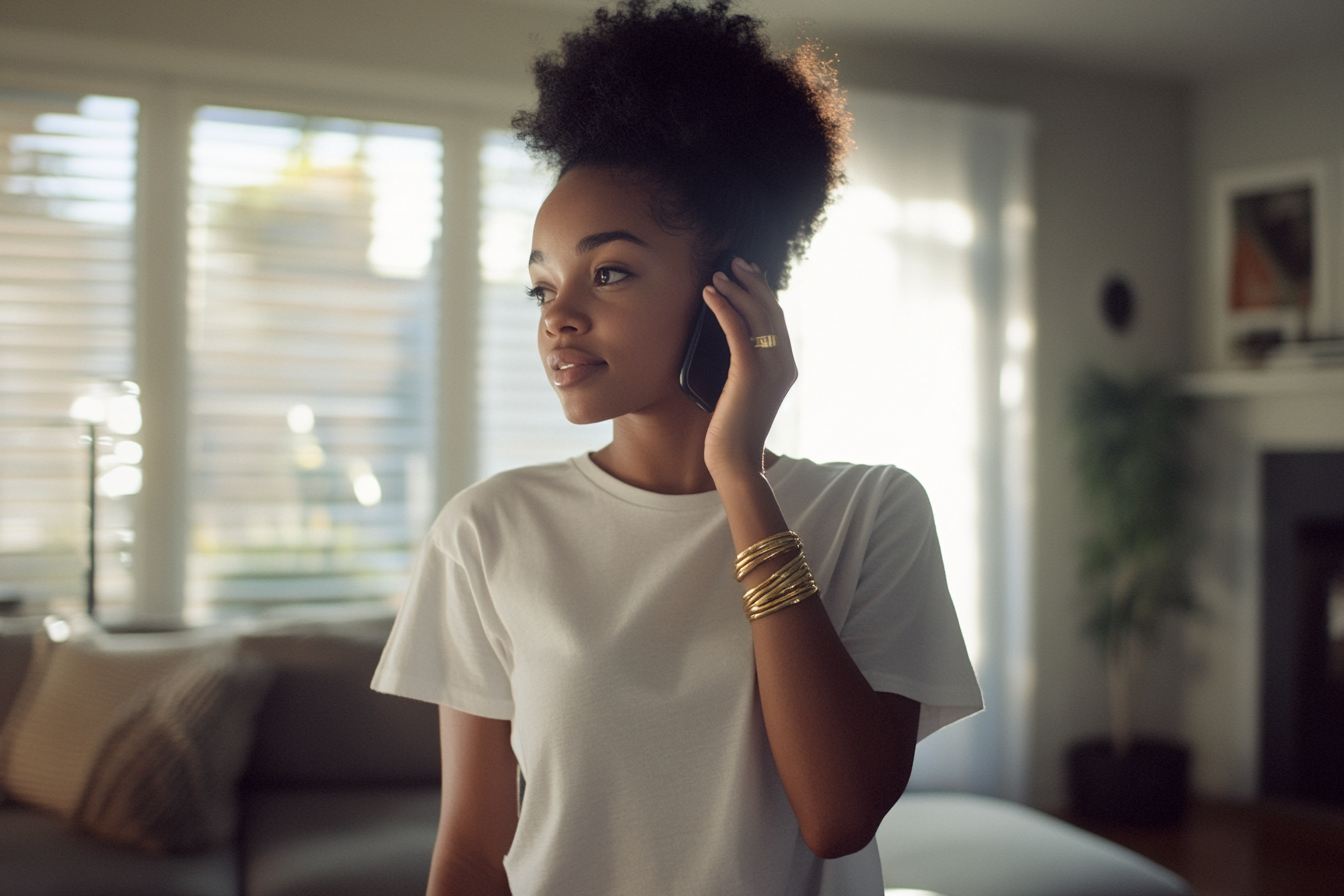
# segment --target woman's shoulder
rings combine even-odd
[[[867,496],[879,500],[889,500],[894,498],[924,496],[924,489],[916,477],[902,468],[889,464],[866,464],[846,462],[817,462],[809,459],[781,456],[766,474],[776,492],[832,496],[839,498],[846,496]]]
[[[453,496],[442,509],[431,528],[431,535],[440,539],[465,527],[472,528],[510,515],[521,509],[552,501],[567,491],[573,490],[582,478],[571,460],[523,467],[502,471],[466,487]]]

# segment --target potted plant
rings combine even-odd
[[[1170,378],[1156,373],[1124,378],[1091,367],[1074,380],[1068,414],[1074,438],[1074,457],[1084,503],[1091,516],[1092,530],[1081,544],[1080,571],[1087,607],[1084,630],[1104,657],[1109,688],[1111,736],[1075,744],[1067,756],[1071,810],[1077,817],[1106,822],[1151,824],[1175,822],[1182,815],[1187,801],[1189,752],[1183,745],[1135,736],[1134,714],[1136,678],[1152,644],[1169,620],[1191,614],[1196,608],[1186,567],[1191,545],[1186,503],[1189,485],[1188,434],[1194,403],[1178,392]]]

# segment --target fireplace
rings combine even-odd
[[[1261,455],[1262,564],[1261,569],[1261,792],[1266,795],[1326,802],[1344,806],[1344,451],[1266,452]]]

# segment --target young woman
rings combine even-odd
[[[796,373],[786,321],[774,293],[809,239],[837,180],[845,133],[843,106],[828,69],[806,50],[776,59],[755,21],[715,3],[706,8],[633,2],[605,12],[536,63],[539,107],[515,119],[520,136],[560,173],[536,220],[530,265],[542,364],[571,422],[614,421],[612,443],[588,456],[502,474],[463,491],[448,504],[431,530],[374,682],[377,689],[441,704],[444,804],[430,878],[430,894],[881,894],[883,884],[872,835],[906,785],[917,738],[980,708],[980,696],[949,597],[928,502],[918,483],[897,468],[813,463],[766,453],[765,438]],[[707,303],[728,337],[729,376],[712,414],[702,410],[678,388],[679,370],[701,302]],[[716,255],[737,252],[728,272],[713,270]]]

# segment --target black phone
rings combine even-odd
[[[727,379],[731,356],[726,336],[714,313],[703,300],[681,366],[679,380],[681,389],[704,411],[713,412]],[[717,258],[713,270],[725,273],[734,283],[738,282],[732,273],[731,264],[737,253],[728,250]]]

